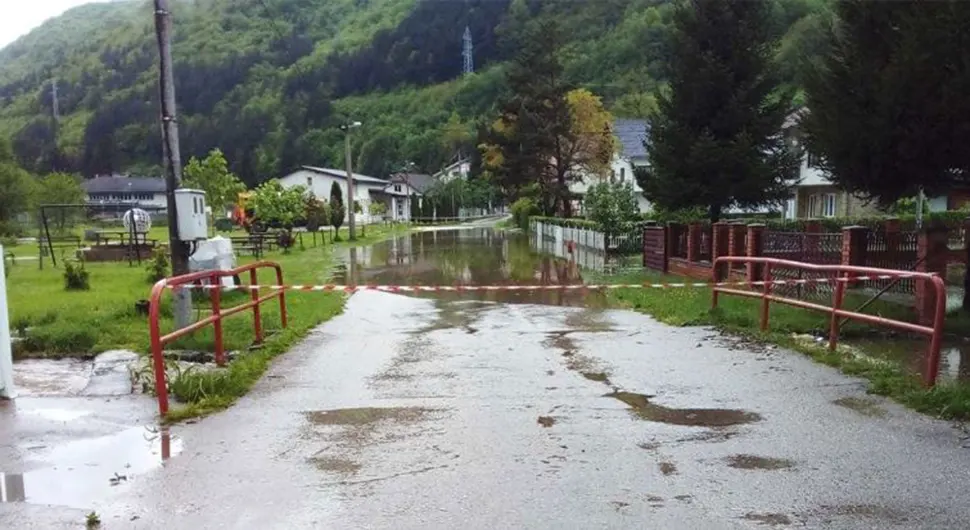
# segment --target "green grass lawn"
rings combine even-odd
[[[879,362],[853,352],[852,348],[840,346],[836,352],[830,352],[826,342],[819,344],[800,336],[806,334],[828,337],[829,317],[825,314],[776,303],[771,304],[768,332],[760,332],[760,300],[721,294],[718,309],[711,310],[711,288],[672,288],[668,289],[619,289],[610,291],[610,300],[617,305],[649,314],[662,322],[677,326],[712,326],[756,340],[774,343],[806,353],[818,361],[842,369],[845,373],[866,378],[870,381],[869,392],[888,396],[918,411],[945,418],[970,419],[970,382],[942,382],[932,389],[924,388],[918,375],[895,363]],[[589,283],[605,282],[611,283],[676,282],[685,280],[679,277],[643,272],[597,278],[586,278]],[[868,307],[864,312],[912,322],[914,316],[912,309],[896,304],[878,301]],[[871,326],[851,321],[842,328],[841,338],[872,336],[877,330]],[[970,320],[962,313],[947,318],[947,332],[966,336]],[[843,307],[855,309],[867,300],[866,296],[849,292]]]
[[[109,349],[129,349],[144,354],[149,351],[147,317],[136,311],[136,302],[149,298],[151,286],[146,264],[130,266],[126,263],[89,263],[84,266],[90,276],[90,290],[65,291],[63,266],[38,269],[36,262],[21,262],[11,268],[7,281],[11,326],[20,340],[15,343],[15,358],[89,357]],[[341,293],[286,293],[289,327],[281,330],[278,304],[275,300],[262,304],[263,326],[267,336],[262,347],[239,357],[225,371],[188,373],[171,383],[172,394],[188,406],[173,411],[171,417],[175,419],[194,416],[223,408],[245,393],[264,371],[273,357],[284,352],[315,326],[341,312],[346,296]],[[305,239],[305,250],[297,247],[286,253],[275,251],[267,254],[261,259],[279,262],[284,270],[284,281],[289,284],[326,284],[333,272],[332,248],[352,243],[318,244],[315,248]],[[251,312],[245,311],[223,321],[225,347],[227,351],[248,349],[254,341]],[[214,334],[210,326],[166,347],[171,350],[214,351]],[[367,226],[366,236],[358,237],[357,245],[372,243],[409,230],[405,225]],[[196,317],[206,316],[210,307],[207,293],[197,292],[193,297]],[[162,307],[162,333],[173,330],[171,299],[167,295]],[[248,299],[246,292],[223,293],[223,307],[233,306]],[[265,270],[260,277],[261,282],[276,283],[272,270]],[[239,257],[239,264],[254,262],[254,257]]]

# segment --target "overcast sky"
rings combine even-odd
[[[0,49],[40,25],[46,20],[61,14],[69,8],[91,2],[93,0],[0,0],[4,5],[0,9]]]

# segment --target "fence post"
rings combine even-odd
[[[921,231],[918,236],[918,261],[917,272],[936,273],[945,277],[949,252],[948,245],[948,228],[944,226],[934,226]],[[936,297],[932,282],[924,279],[917,279],[915,283],[915,295],[916,309],[920,323],[926,325],[932,324],[935,311]]]
[[[760,257],[763,255],[764,243],[764,232],[767,225],[761,224],[752,224],[747,226],[747,234],[746,257]],[[763,265],[755,263],[748,263],[746,274],[748,282],[761,281],[763,274]]]
[[[728,245],[729,251],[729,256],[746,256],[746,249],[745,236],[747,228],[743,223],[735,223],[730,225],[729,226],[729,241]],[[728,269],[732,270],[741,266],[740,264],[730,263]]]
[[[4,250],[0,244],[0,398],[13,399],[15,395],[13,383],[13,371],[11,337],[7,304],[6,287],[6,282]]]
[[[714,264],[718,257],[730,255],[730,225],[724,222],[717,222],[712,225],[711,258],[711,263]],[[724,281],[727,277],[727,272],[730,268],[723,263],[716,266],[714,273],[714,277],[719,281]]]
[[[699,261],[700,245],[701,233],[702,227],[700,223],[693,222],[688,225],[688,233],[686,254],[688,262],[693,263]]]
[[[667,224],[666,237],[667,235],[666,245],[665,245],[668,256],[675,256],[680,254],[684,250],[679,248],[679,234],[684,228],[684,226],[678,223],[670,222]]]
[[[883,223],[883,227],[886,245],[887,262],[898,262],[898,256],[900,239],[901,225],[899,218],[888,218]]]
[[[668,228],[661,226],[646,226],[643,230],[643,266],[652,268],[665,274],[669,271],[668,234]],[[653,256],[652,260],[649,258]]]
[[[970,311],[970,218],[964,219],[964,263],[966,267],[964,275],[964,296],[962,304],[964,310]]]
[[[866,257],[868,233],[869,229],[863,226],[848,226],[843,228],[843,233],[841,265],[864,266],[866,262]]]
[[[801,254],[800,261],[806,261],[805,256],[818,256],[820,249],[820,237],[819,235],[822,231],[822,225],[820,221],[815,219],[811,219],[805,222],[805,228],[804,243]]]

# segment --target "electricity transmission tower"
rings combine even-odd
[[[462,54],[463,58],[463,73],[465,76],[474,72],[473,43],[470,28],[466,26],[463,36],[463,50]]]

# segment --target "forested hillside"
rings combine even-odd
[[[473,150],[477,124],[490,115],[502,85],[502,70],[524,22],[535,17],[555,18],[567,40],[559,51],[569,84],[593,90],[619,116],[643,116],[653,108],[651,92],[664,81],[672,1],[668,0],[219,0],[173,0],[174,56],[184,159],[220,147],[236,172],[250,185],[303,164],[341,166],[343,136],[336,127],[347,118],[362,121],[353,152],[361,171],[381,176],[410,162],[427,172],[437,169],[459,149]],[[151,2],[136,1],[76,7],[0,51],[0,135],[11,138],[17,158],[26,169],[42,174],[54,167],[87,175],[111,172],[158,173],[161,154],[157,114],[157,67]],[[798,83],[798,67],[825,23],[828,0],[776,0],[773,18],[785,40],[779,55],[790,83]],[[462,35],[467,25],[473,36],[476,74],[462,78]],[[59,122],[53,122],[52,80],[57,80]]]

